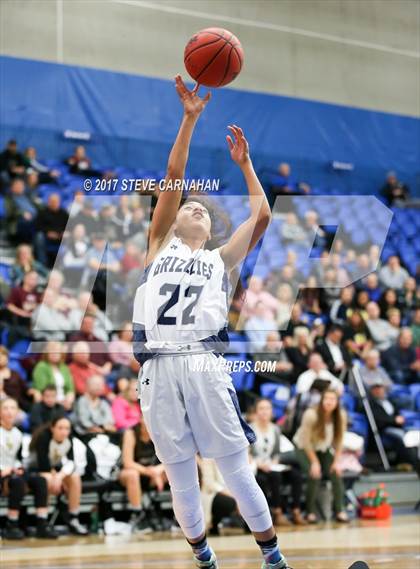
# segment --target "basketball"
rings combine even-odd
[[[238,75],[242,68],[244,56],[241,44],[237,37],[228,30],[220,28],[208,28],[198,32],[190,39],[185,48],[184,55],[184,61],[186,69],[190,76],[201,85],[209,87],[220,87],[231,83]]]

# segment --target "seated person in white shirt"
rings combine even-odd
[[[315,380],[321,380],[325,381],[325,388],[333,388],[340,396],[344,391],[344,387],[342,382],[329,371],[320,354],[316,353],[312,353],[309,359],[308,366],[308,370],[304,372],[298,377],[296,388],[297,394],[302,394],[311,391],[313,385]]]

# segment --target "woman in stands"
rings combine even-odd
[[[316,504],[322,478],[331,480],[333,489],[333,498],[336,521],[347,524],[348,520],[344,504],[344,489],[339,462],[347,420],[345,412],[341,409],[338,395],[336,391],[328,389],[323,393],[320,403],[317,408],[310,408],[305,411],[301,424],[293,440],[298,449],[298,457],[304,471],[308,476],[306,507],[307,511],[307,521],[312,524],[317,523]]]
[[[115,427],[119,430],[124,430],[133,427],[139,423],[141,416],[140,406],[138,400],[137,383],[137,379],[131,379],[122,393],[116,396],[112,403],[112,412],[114,419]]]
[[[156,455],[154,446],[144,422],[140,421],[134,426],[128,429],[124,432],[122,445],[122,469],[119,476],[120,483],[126,488],[129,502],[132,512],[131,523],[136,530],[143,533],[151,531],[151,528],[142,507],[142,491],[148,491],[153,488],[159,491],[163,490],[167,482],[165,471],[163,466],[159,461]]]
[[[31,245],[26,244],[22,244],[17,247],[16,252],[15,261],[10,270],[10,277],[14,286],[20,285],[25,274],[31,271],[35,271],[39,276],[38,284],[45,284],[48,276],[48,269],[43,265],[34,259]]]
[[[82,487],[81,478],[75,465],[73,450],[73,442],[71,434],[71,423],[69,418],[58,416],[53,418],[50,424],[40,428],[33,436],[30,446],[31,456],[31,468],[38,473],[47,481],[49,492],[57,497],[63,492],[67,495],[69,515],[68,525],[71,532],[76,535],[87,535],[88,531],[79,521],[81,491]]]
[[[64,406],[67,411],[71,410],[75,397],[75,392],[72,375],[69,368],[63,361],[64,356],[62,346],[59,342],[51,341],[46,344],[41,360],[36,365],[33,371],[33,389],[35,393],[35,400],[41,401],[41,394],[47,385],[51,385],[55,386],[57,393],[57,401]]]
[[[46,480],[37,474],[26,472],[21,461],[23,434],[15,425],[16,419],[19,411],[16,401],[10,398],[6,398],[0,402],[0,495],[8,495],[8,502],[7,521],[3,536],[7,539],[19,540],[24,538],[25,534],[19,526],[19,514],[22,500],[28,488],[34,493],[37,521],[36,536],[42,538],[57,538],[56,532],[47,525],[48,509],[48,492]]]
[[[280,492],[285,485],[290,485],[292,500],[292,520],[295,525],[306,525],[300,509],[302,494],[302,473],[293,450],[287,454],[282,452],[281,433],[279,426],[273,423],[273,409],[271,401],[267,399],[259,399],[255,407],[255,419],[252,426],[257,437],[256,443],[251,448],[251,456],[257,470],[256,478],[265,495],[269,500],[272,511],[275,526],[290,526],[291,524],[284,513],[286,506],[284,498]],[[280,464],[286,467],[283,472],[276,469]]]

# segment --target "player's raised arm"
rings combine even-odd
[[[175,84],[178,95],[184,108],[184,115],[175,141],[169,156],[165,181],[165,187],[170,182],[183,179],[188,158],[190,143],[196,122],[210,98],[210,92],[203,99],[197,95],[198,85],[191,91],[187,89],[180,75],[176,75]],[[147,262],[151,261],[167,236],[175,220],[182,196],[182,191],[168,191],[162,190],[159,196],[152,219],[149,238],[149,248],[147,258]]]
[[[251,251],[264,233],[271,220],[271,214],[270,207],[260,182],[254,170],[249,154],[249,150],[248,143],[240,127],[234,125],[228,127],[234,138],[228,135],[227,140],[231,156],[241,169],[246,182],[250,198],[250,207],[251,213],[249,218],[239,226],[230,239],[225,245],[220,248],[220,253],[225,264],[228,269],[232,268],[245,258],[247,254]]]

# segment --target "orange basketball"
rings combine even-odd
[[[186,69],[190,76],[201,85],[209,87],[220,87],[228,84],[234,80],[240,72],[243,64],[244,55],[241,44],[235,35],[227,30],[220,28],[208,28],[198,32],[190,39],[185,48],[184,55],[184,61]]]

